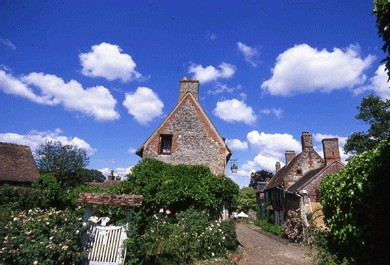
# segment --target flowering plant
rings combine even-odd
[[[302,219],[300,213],[300,209],[298,209],[294,211],[290,209],[287,213],[287,219],[284,225],[284,235],[291,241],[297,243],[302,241],[303,237],[303,224]]]
[[[57,264],[81,264],[85,261],[86,255],[82,250],[81,245],[81,238],[86,228],[82,226],[80,209],[74,210],[67,209],[65,210],[56,210],[54,207],[47,210],[37,208],[21,212],[15,215],[11,216],[11,220],[4,226],[4,232],[2,238],[0,238],[0,254],[1,258],[0,263],[9,264],[53,264],[54,261]]]

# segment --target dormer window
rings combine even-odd
[[[165,134],[161,134],[160,137],[160,143],[159,150],[159,154],[165,154],[169,155],[171,154],[172,142],[172,135]]]

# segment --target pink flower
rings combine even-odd
[[[167,215],[171,214],[171,212],[168,208],[165,212]]]
[[[33,265],[37,265],[38,263],[38,261],[34,261]]]

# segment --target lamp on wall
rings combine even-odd
[[[231,173],[233,174],[237,174],[238,168],[237,163],[237,159],[231,159]]]

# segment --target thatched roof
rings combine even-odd
[[[32,154],[30,147],[22,145],[13,144],[0,142],[0,182],[4,182],[31,183],[39,178],[39,173]]]

